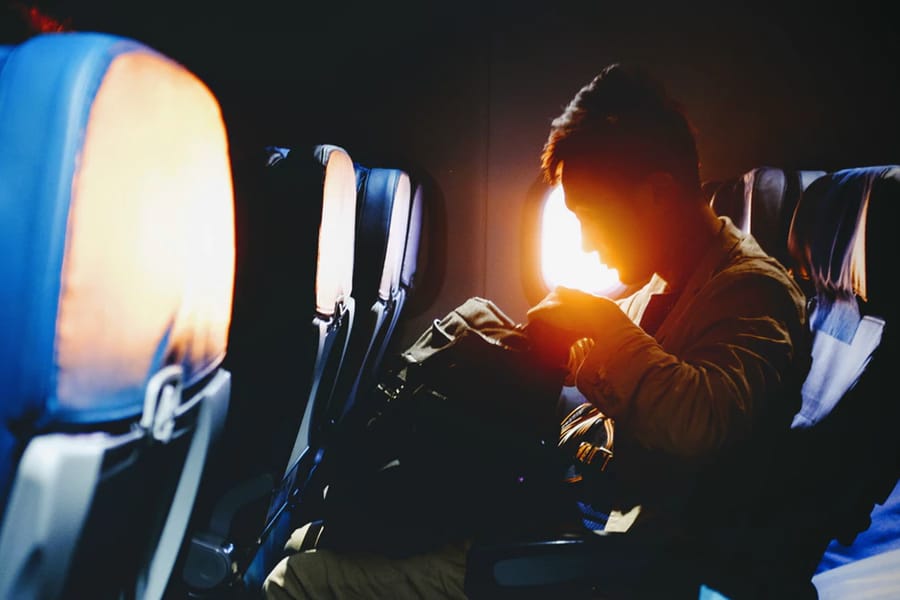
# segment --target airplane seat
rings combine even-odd
[[[770,166],[760,166],[752,169],[736,178],[719,183],[711,195],[711,205],[719,215],[728,216],[742,231],[752,233],[762,248],[785,265],[792,264],[787,249],[787,234],[795,206],[801,194],[811,182],[826,172],[818,170],[787,170]]]
[[[788,264],[808,292],[813,347],[811,369],[803,385],[801,406],[785,439],[778,441],[778,462],[768,486],[756,530],[747,534],[748,558],[717,583],[719,589],[743,598],[749,591],[766,596],[788,588],[797,593],[808,581],[812,587],[803,592],[811,597],[828,597],[827,586],[838,585],[839,575],[824,582],[813,576],[822,570],[823,553],[837,542],[848,543],[869,528],[871,513],[886,501],[897,483],[900,449],[888,424],[900,415],[900,407],[884,399],[884,390],[890,382],[886,366],[895,351],[886,323],[893,320],[892,300],[886,289],[890,264],[884,249],[889,223],[895,218],[900,169],[892,165],[838,170],[814,176],[797,200],[787,235]],[[882,584],[900,591],[900,577]],[[891,522],[892,536],[900,539],[900,530]],[[896,514],[896,505],[886,510]]]
[[[900,445],[893,425],[900,416],[900,405],[891,399],[896,339],[890,324],[896,322],[896,300],[889,289],[896,268],[889,245],[900,206],[900,166],[890,165],[836,171],[810,185],[795,215],[790,240],[791,252],[800,265],[800,273],[814,281],[816,294],[811,300],[811,321],[815,337],[812,370],[804,388],[804,407],[795,419],[796,438],[790,454],[804,458],[802,477],[786,475],[798,493],[787,517],[796,520],[802,534],[796,536],[810,548],[814,582],[821,597],[861,597],[872,584],[895,597],[900,591],[897,551],[900,545],[900,499],[896,490],[900,468]],[[836,450],[835,456],[823,458]]]
[[[415,286],[423,219],[423,201],[421,185],[413,194],[410,175],[401,169],[364,166],[354,163],[357,185],[357,214],[352,291],[355,307],[368,307],[369,311],[357,310],[347,344],[347,349],[329,404],[313,417],[313,429],[321,435],[309,443],[318,448],[328,443],[327,434],[336,427],[364,389],[372,388],[407,301]]]
[[[315,429],[322,434],[309,442],[319,457],[326,454],[331,443],[345,444],[353,434],[346,416],[375,386],[385,348],[389,344],[406,299],[406,287],[402,284],[405,250],[409,237],[412,212],[411,179],[401,168],[368,167],[355,163],[357,187],[357,213],[353,281],[353,297],[358,308],[348,343],[345,362],[339,374],[330,405],[315,416]],[[319,469],[316,478],[308,477],[297,493],[306,500],[293,513],[294,522],[304,523],[319,515],[320,504],[315,500],[323,497],[330,476],[326,469]]]
[[[885,501],[876,504],[869,516],[870,526],[860,533],[849,543],[834,539],[829,543],[812,579],[818,593],[819,600],[840,600],[846,598],[895,598],[900,596],[900,484],[897,484]]]
[[[357,163],[355,167],[357,178],[357,225],[353,280],[353,294],[359,310],[348,347],[347,368],[341,372],[333,404],[326,417],[329,424],[337,424],[357,401],[358,396],[374,386],[374,380],[381,366],[384,348],[390,341],[405,300],[406,287],[401,285],[404,263],[404,253],[410,229],[412,198],[410,175],[400,169],[380,167],[367,167]]]
[[[701,190],[703,197],[711,202],[716,192],[722,185],[726,183],[724,180],[714,179],[710,180],[705,180],[701,182]]]
[[[531,598],[556,592],[615,594],[639,581],[677,577],[683,566],[698,570],[697,594],[718,592],[729,598],[762,597],[864,598],[874,584],[892,598],[900,592],[900,552],[882,544],[868,552],[888,550],[851,564],[815,574],[825,552],[837,552],[833,539],[845,545],[869,539],[864,533],[878,526],[877,539],[898,541],[896,493],[900,454],[895,428],[900,410],[890,393],[895,342],[887,322],[893,322],[896,302],[888,291],[893,256],[886,241],[897,220],[900,167],[892,165],[849,169],[800,177],[809,184],[799,197],[787,231],[788,262],[797,277],[810,280],[810,321],[814,339],[812,367],[803,387],[803,405],[785,439],[777,440],[779,461],[767,485],[767,496],[749,531],[723,531],[712,546],[700,549],[700,563],[684,564],[697,550],[696,544],[685,549],[637,532],[620,534],[573,534],[542,539],[494,541],[473,545],[467,560],[466,588],[470,598]],[[868,521],[885,515],[884,523]]]
[[[423,263],[439,269],[440,262],[435,249],[440,245],[425,232],[426,221],[431,224],[425,203],[426,185],[421,182],[414,183],[408,173],[401,169],[363,166],[357,163],[357,223],[353,289],[356,305],[370,308],[357,312],[345,359],[329,410],[316,413],[318,437],[310,441],[309,453],[315,463],[302,470],[303,476],[294,478],[294,488],[284,488],[282,496],[288,500],[267,529],[265,540],[243,576],[244,590],[259,590],[265,577],[283,555],[283,547],[293,530],[303,524],[321,519],[324,499],[333,469],[326,457],[334,444],[352,443],[355,422],[347,417],[357,400],[362,401],[364,386],[374,388],[383,359],[391,347],[393,335],[409,299],[416,300],[420,297],[413,293],[423,286],[430,288],[435,283],[423,274]]]
[[[217,462],[216,474],[204,484],[203,505],[195,512],[190,543],[183,553],[182,582],[191,594],[214,596],[239,583],[239,573],[248,566],[259,545],[284,507],[297,479],[305,477],[318,459],[309,451],[320,431],[321,415],[327,407],[344,358],[355,312],[355,302],[351,295],[356,212],[356,182],[352,159],[344,148],[323,143],[310,147],[267,147],[260,156],[250,156],[238,164],[235,178],[239,219],[235,305],[227,361],[235,379],[232,404],[226,423],[226,432],[233,443]]]
[[[394,334],[382,350],[385,356],[395,356],[405,350],[410,341],[419,335],[419,330],[410,330],[410,319],[424,315],[434,304],[445,280],[447,257],[447,232],[446,203],[439,185],[430,174],[420,168],[410,168],[408,172],[412,188],[409,224],[401,274],[400,284],[404,291],[402,309]]]
[[[346,354],[330,401],[308,415],[310,436],[300,457],[294,471],[278,493],[278,507],[270,509],[271,516],[260,546],[242,577],[242,586],[248,590],[259,590],[265,578],[283,554],[283,547],[293,530],[300,525],[321,518],[329,474],[326,466],[329,444],[343,434],[344,418],[366,386],[373,385],[383,354],[382,350],[389,342],[405,300],[404,261],[407,247],[418,244],[418,232],[410,233],[410,219],[419,219],[420,211],[414,210],[409,174],[400,169],[364,166],[355,162],[356,190],[356,221],[352,291],[354,302],[357,308],[347,344]]]
[[[310,428],[313,412],[326,409],[344,360],[350,335],[356,321],[356,302],[352,294],[353,284],[356,207],[356,179],[352,159],[344,148],[326,143],[309,148],[267,147],[263,165],[254,165],[260,181],[256,195],[248,182],[244,203],[251,219],[244,227],[246,269],[238,275],[245,277],[236,298],[243,310],[235,312],[234,339],[228,356],[235,364],[235,394],[246,389],[247,402],[234,405],[246,409],[246,414],[232,411],[235,427],[254,434],[247,438],[258,444],[258,433],[268,437],[263,465],[277,470],[279,477],[288,471],[318,432]],[[285,384],[299,391],[296,402],[284,402]],[[268,398],[266,411],[259,404],[260,385]],[[237,363],[245,368],[238,374]]]
[[[400,317],[405,314],[408,303],[419,286],[420,280],[420,257],[423,252],[422,244],[423,230],[425,226],[424,185],[420,182],[415,182],[411,181],[411,188],[408,223],[399,276],[399,289],[397,294],[391,322],[385,329],[385,334],[378,347],[378,353],[375,358],[375,372],[384,365],[384,358],[393,348]]]
[[[345,405],[337,405],[333,420],[341,430],[330,443],[347,444],[355,435],[354,423],[345,418],[352,408],[356,414],[368,419],[372,407],[365,404],[369,393],[374,392],[382,376],[397,365],[389,361],[398,360],[399,354],[394,348],[397,329],[409,300],[416,300],[414,293],[420,283],[420,258],[429,259],[423,255],[422,241],[424,221],[424,185],[420,182],[414,183],[409,174],[399,169],[379,169],[397,178],[392,209],[391,229],[405,228],[405,236],[402,240],[403,247],[399,262],[391,257],[396,248],[390,247],[397,242],[394,238],[388,240],[384,270],[370,320],[375,332],[364,361],[350,394],[340,399]],[[388,236],[399,236],[399,232],[390,231]],[[371,168],[368,174],[362,174],[362,179],[371,177]],[[357,166],[358,175],[366,167]],[[367,198],[363,203],[371,204],[373,199]],[[384,197],[385,191],[383,187],[381,192],[375,192]],[[384,359],[390,355],[387,365]],[[390,281],[390,288],[384,285]]]
[[[217,100],[201,81],[181,65],[137,41],[103,33],[78,32],[39,35],[0,51],[0,415],[0,598],[160,598],[171,573],[208,456],[215,449],[229,401],[230,375],[223,367],[231,311],[234,270],[233,190],[226,131]]]

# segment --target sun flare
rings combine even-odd
[[[607,292],[619,285],[618,275],[616,269],[611,269],[602,263],[596,251],[588,253],[583,250],[580,224],[575,214],[566,207],[562,186],[556,185],[550,192],[544,205],[541,222],[541,272],[546,285],[551,289],[560,286],[570,287],[596,294]]]

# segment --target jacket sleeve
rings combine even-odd
[[[670,331],[674,340],[671,353],[621,312],[607,316],[576,376],[577,387],[593,403],[644,446],[687,457],[701,457],[749,434],[757,417],[766,409],[766,398],[776,398],[793,364],[795,347],[792,332],[800,331],[804,319],[797,299],[781,281],[764,275],[748,275],[734,278],[726,285],[716,286],[692,299],[692,304]]]

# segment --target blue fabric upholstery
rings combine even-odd
[[[77,179],[94,100],[113,62],[120,57],[145,53],[167,60],[134,41],[103,34],[62,34],[37,37],[7,50],[0,77],[0,301],[0,386],[5,392],[0,408],[0,496],[5,495],[16,459],[27,436],[56,427],[116,421],[141,415],[147,379],[164,365],[178,363],[184,367],[186,386],[207,375],[223,359],[224,346],[209,341],[211,326],[200,317],[189,327],[176,335],[174,322],[179,309],[188,308],[187,289],[154,291],[148,284],[144,301],[156,318],[162,314],[167,324],[140,348],[124,342],[130,328],[129,313],[111,305],[96,307],[96,335],[119,331],[123,335],[122,354],[78,362],[77,372],[66,372],[60,356],[58,321],[63,296],[78,290],[66,288],[65,252],[79,234],[78,224],[71,221],[73,186]],[[109,252],[120,252],[127,262],[129,249],[110,247]],[[89,347],[90,339],[69,341]],[[105,280],[103,285],[118,285],[114,280]],[[131,368],[136,361],[144,361],[140,368]],[[83,329],[77,335],[93,335]]]
[[[896,486],[888,498],[882,503],[875,506],[870,516],[871,524],[866,530],[857,535],[851,544],[846,545],[837,540],[832,540],[825,552],[817,568],[817,573],[822,573],[853,562],[900,548],[900,486]]]
[[[894,295],[890,291],[896,268],[889,248],[900,208],[900,167],[889,165],[843,170],[829,175],[820,188],[816,183],[808,190],[818,201],[803,204],[794,218],[804,235],[792,237],[793,253],[800,258],[801,270],[815,282],[816,293],[812,316],[812,326],[829,346],[830,359],[813,355],[817,403],[804,398],[804,408],[796,424],[806,426],[811,422],[822,422],[842,444],[841,459],[819,474],[825,479],[833,472],[841,481],[836,491],[822,491],[826,502],[835,504],[833,536],[816,570],[820,572],[900,547],[900,492],[895,488],[900,469],[894,424],[900,413],[888,390],[894,381],[895,336],[891,335],[896,311]],[[833,385],[850,389],[843,399],[827,392]],[[836,407],[827,402],[842,400]]]
[[[0,447],[0,503],[2,507],[0,596],[13,589],[23,597],[55,597],[56,593],[93,595],[85,590],[159,590],[169,575],[186,518],[171,502],[192,504],[209,445],[227,405],[229,377],[221,368],[226,349],[234,272],[234,211],[228,141],[218,102],[205,85],[184,67],[139,42],[110,34],[78,32],[39,35],[13,47],[0,48]],[[103,579],[82,566],[99,561],[118,574]],[[121,541],[122,522],[129,522],[128,542]],[[75,545],[82,543],[92,557],[78,556]]]
[[[814,181],[807,189],[793,217],[789,245],[799,276],[810,280],[815,288],[810,303],[810,321],[814,336],[812,369],[803,389],[803,407],[794,420],[797,454],[804,458],[803,471],[785,474],[795,492],[797,537],[810,540],[813,566],[817,571],[894,547],[900,537],[894,518],[896,497],[889,496],[897,481],[900,465],[894,424],[900,416],[900,409],[885,391],[892,385],[895,347],[891,329],[896,309],[889,287],[895,267],[888,246],[897,220],[900,195],[900,168],[890,165],[839,170]],[[831,542],[823,560],[821,554]]]
[[[39,38],[11,50],[0,73],[0,140],[0,179],[3,183],[0,193],[0,254],[5,258],[0,265],[0,307],[0,327],[5,332],[0,350],[0,384],[9,396],[1,405],[3,424],[26,422],[39,429],[53,422],[111,420],[140,414],[143,402],[143,381],[133,381],[121,390],[105,390],[86,411],[71,410],[79,402],[75,397],[61,397],[57,387],[54,348],[71,187],[92,101],[111,61],[117,54],[142,50],[128,41],[90,36],[65,45],[56,44],[54,38]],[[15,435],[6,430],[0,462],[8,467]],[[6,490],[8,474],[0,485],[0,493]]]

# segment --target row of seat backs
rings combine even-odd
[[[232,177],[226,131],[217,101],[203,83],[181,65],[137,42],[108,34],[54,32],[0,48],[0,513],[0,598],[160,598],[173,568],[208,453],[220,430],[229,401],[230,375],[222,368],[231,314],[235,251]]]
[[[790,549],[797,553],[787,563],[812,574],[900,546],[898,493],[891,494],[900,474],[900,448],[893,425],[900,414],[900,404],[892,400],[892,360],[897,350],[892,332],[896,302],[888,288],[896,269],[889,246],[900,203],[900,166],[884,165],[831,171],[795,170],[761,167],[715,187],[710,201],[715,210],[755,236],[761,246],[791,269],[808,294],[814,343],[812,367],[803,387],[803,407],[792,425],[794,433],[784,456],[782,486],[771,500],[792,524]]]
[[[259,180],[246,169],[232,173],[226,131],[216,98],[188,70],[137,42],[106,34],[68,33],[42,36],[0,51],[0,168],[2,172],[3,378],[2,486],[3,526],[0,551],[5,567],[0,582],[3,597],[71,595],[105,597],[135,585],[141,598],[161,595],[183,535],[204,467],[228,411],[228,451],[218,456],[218,466],[245,475],[261,464],[286,471],[292,443],[301,455],[322,426],[315,410],[326,413],[343,359],[355,341],[368,350],[350,374],[376,368],[415,278],[422,213],[422,191],[399,169],[370,169],[354,163],[341,147],[322,145],[305,152],[268,148]],[[365,313],[379,313],[371,326],[351,335],[356,297]],[[233,367],[238,402],[228,410]],[[306,420],[283,418],[278,410],[305,412]],[[262,184],[235,204],[233,184],[242,194]],[[246,437],[248,416],[259,420]]]
[[[197,534],[185,557],[184,576],[189,588],[207,592],[229,580],[235,561],[243,570],[260,543],[271,543],[280,534],[274,524],[313,474],[329,435],[364,387],[374,380],[408,297],[415,287],[423,221],[423,187],[401,168],[363,166],[342,147],[328,144],[309,147],[266,147],[263,156],[235,165],[238,209],[238,263],[234,315],[226,364],[234,377],[233,401],[225,431],[236,444],[223,455],[195,521]],[[223,551],[236,545],[249,553],[239,557]]]
[[[190,71],[137,42],[106,34],[68,33],[43,36],[0,50],[0,169],[2,180],[3,367],[0,500],[4,516],[0,552],[4,565],[0,586],[3,597],[56,596],[161,595],[181,542],[207,461],[227,417],[227,451],[217,456],[219,473],[250,474],[260,467],[281,476],[344,411],[364,374],[377,370],[415,279],[422,222],[422,188],[399,169],[362,167],[341,147],[322,145],[307,150],[267,149],[262,171],[232,169],[226,132],[216,99]],[[217,493],[205,488],[207,504],[193,518],[214,506]],[[231,369],[237,372],[230,412]],[[203,480],[221,486],[215,472]],[[228,499],[236,507],[246,498]]]

